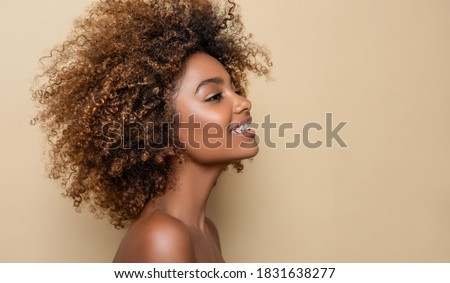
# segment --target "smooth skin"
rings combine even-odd
[[[186,62],[184,71],[178,82],[178,88],[174,98],[175,107],[181,122],[188,122],[189,116],[194,115],[195,121],[201,125],[193,131],[186,130],[180,132],[180,139],[186,144],[185,163],[177,165],[175,174],[176,182],[175,187],[146,205],[140,215],[131,225],[120,245],[113,262],[224,262],[222,255],[218,230],[214,224],[205,214],[206,205],[211,191],[223,169],[234,161],[254,157],[259,151],[254,138],[235,133],[231,130],[238,123],[251,121],[250,111],[251,103],[236,90],[228,73],[220,62],[205,53],[195,53]],[[213,138],[205,139],[205,126],[214,122],[214,128],[210,132],[223,132]]]

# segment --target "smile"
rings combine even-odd
[[[253,138],[255,137],[255,133],[253,129],[250,128],[250,125],[251,121],[249,121],[249,122],[241,124],[241,125],[236,127],[232,129],[232,133],[238,135],[245,136],[243,137]]]

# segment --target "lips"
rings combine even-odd
[[[250,125],[252,121],[251,116],[250,118],[240,121],[239,123],[237,122],[232,123],[231,126],[232,126],[231,131],[233,134],[240,135],[245,136],[243,137],[253,138],[255,137],[255,133],[253,129],[250,128]]]

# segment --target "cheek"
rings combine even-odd
[[[195,122],[198,123],[193,129],[184,129],[180,133],[180,137],[185,147],[187,156],[195,161],[204,164],[216,164],[214,163],[226,164],[238,160],[250,158],[256,155],[258,151],[258,147],[254,140],[233,135],[228,129],[229,120],[215,115],[211,113],[210,115],[201,115],[195,116]]]
[[[190,147],[199,148],[208,147],[211,141],[223,141],[230,137],[231,133],[227,131],[228,126],[231,121],[230,114],[223,111],[218,111],[204,110],[200,111],[186,111],[180,112],[180,122],[181,128],[180,133],[180,137],[184,142],[189,141],[196,141],[195,147],[192,143],[186,146]]]
[[[237,160],[253,157],[258,151],[257,145],[249,141],[239,137],[234,136],[227,128],[232,121],[232,111],[225,107],[215,107],[210,106],[206,107],[195,105],[184,104],[177,108],[179,115],[180,123],[179,136],[186,150],[186,154],[195,161],[206,164],[215,163],[228,163]],[[245,144],[243,148],[243,141]]]

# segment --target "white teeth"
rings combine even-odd
[[[240,132],[245,131],[251,126],[248,124],[244,124],[239,127],[234,129],[235,132],[238,133],[242,133]]]

